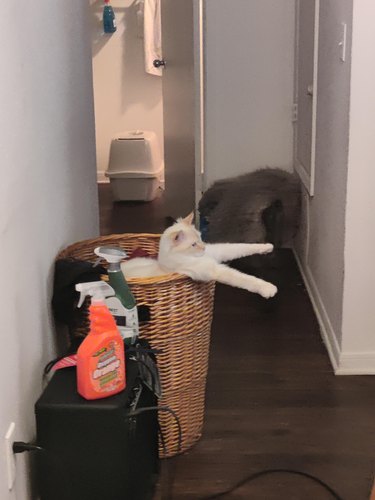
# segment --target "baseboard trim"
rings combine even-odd
[[[105,176],[105,171],[97,171],[97,182],[100,183],[109,183],[109,178]]]
[[[375,352],[353,352],[351,353],[341,353],[338,367],[335,373],[338,375],[375,375]]]
[[[375,351],[365,352],[342,352],[333,328],[311,271],[308,266],[303,264],[297,252],[293,249],[294,254],[315,312],[317,319],[319,323],[322,337],[328,352],[329,357],[334,371],[336,375],[375,375]]]
[[[293,251],[307,290],[320,327],[321,335],[327,349],[330,361],[332,365],[334,372],[338,374],[339,364],[341,352],[340,347],[338,343],[337,338],[322,300],[316,284],[311,272],[307,265],[305,267],[295,249]]]

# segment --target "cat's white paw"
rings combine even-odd
[[[262,284],[259,288],[259,292],[258,293],[263,297],[267,299],[272,297],[276,294],[278,290],[277,287],[270,283],[264,282],[266,283]]]
[[[271,253],[274,249],[274,245],[268,243],[263,245],[263,250],[262,248],[261,254],[266,254]]]

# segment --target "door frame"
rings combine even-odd
[[[316,150],[316,134],[317,116],[318,70],[319,35],[320,0],[315,0],[314,33],[313,78],[312,113],[311,145],[310,162],[311,160],[310,172],[307,171],[297,158],[297,140],[298,118],[298,86],[299,54],[299,40],[298,36],[299,30],[299,18],[300,0],[296,0],[296,20],[295,43],[295,99],[294,99],[296,111],[294,142],[294,167],[311,198],[314,194],[315,182]]]
[[[198,205],[205,188],[204,183],[205,159],[205,71],[204,34],[205,12],[205,0],[193,0],[194,16],[193,14],[194,24],[194,63],[195,97],[195,209],[196,221],[199,221]]]

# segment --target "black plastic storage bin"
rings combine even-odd
[[[135,417],[128,416],[130,410],[157,405],[155,396],[140,380],[138,373],[138,364],[134,361],[127,361],[127,386],[123,392],[109,398],[92,401],[87,401],[76,393],[76,370],[71,368],[57,371],[35,406],[37,429],[37,444],[43,448],[37,454],[38,483],[41,500],[144,500],[152,498],[158,470],[158,432],[157,415],[155,411],[146,411]]]

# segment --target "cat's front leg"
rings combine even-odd
[[[278,291],[276,286],[263,280],[236,270],[222,264],[217,264],[215,271],[215,277],[216,281],[246,290],[260,295],[267,299],[273,297]]]
[[[257,293],[259,294],[266,299],[274,297],[278,291],[277,287],[271,283],[263,280],[259,280],[263,282],[259,285],[259,290]]]
[[[224,262],[248,256],[256,254],[265,254],[269,253],[273,251],[273,245],[268,243],[264,244],[230,243],[220,243],[216,244],[206,244],[205,250],[205,254],[213,258],[218,262]]]
[[[254,247],[254,253],[259,254],[266,254],[271,253],[274,249],[274,245],[269,243],[264,243],[266,244],[255,244],[251,245]]]

